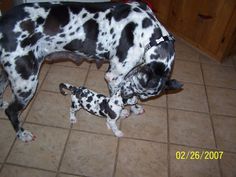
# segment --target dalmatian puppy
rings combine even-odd
[[[108,128],[112,130],[114,134],[118,137],[122,137],[123,135],[122,131],[119,130],[116,124],[117,119],[120,117],[124,104],[122,100],[122,97],[120,96],[121,92],[119,91],[112,96],[110,97],[106,97],[105,95],[97,93],[94,91],[82,86],[80,87],[76,87],[66,83],[61,83],[59,86],[60,91],[62,95],[67,95],[67,93],[62,89],[68,89],[71,93],[71,101],[72,103],[70,109],[70,122],[75,124],[77,120],[75,115],[77,111],[81,109],[81,108],[94,115],[104,117],[106,118],[106,123]]]
[[[162,25],[157,19],[151,9],[145,4],[141,2],[115,3],[94,3],[61,2],[57,3],[31,3],[25,4],[15,7],[3,15],[0,19],[0,63],[2,67],[0,74],[0,107],[5,108],[5,112],[11,122],[13,127],[17,134],[17,137],[23,141],[31,141],[34,137],[32,133],[23,129],[19,123],[19,115],[26,107],[34,95],[38,84],[38,74],[42,63],[46,60],[52,62],[67,58],[79,64],[84,59],[88,59],[96,62],[99,67],[103,60],[109,62],[109,68],[105,75],[111,95],[114,95],[122,86],[121,82],[124,81],[126,75],[133,70],[137,71],[129,75],[130,81],[122,95],[126,98],[126,103],[132,103],[131,110],[137,114],[144,112],[142,107],[136,104],[137,99],[146,99],[158,95],[170,79],[170,75],[174,61],[174,39],[171,35]],[[13,100],[8,105],[3,101],[2,96],[9,82],[13,93]]]

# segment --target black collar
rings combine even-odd
[[[158,39],[154,40],[151,40],[150,43],[145,46],[144,50],[144,54],[143,57],[149,49],[154,46],[157,46],[163,42],[168,41],[175,40],[173,36],[171,35],[167,35],[169,36],[163,36]]]

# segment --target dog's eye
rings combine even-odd
[[[157,88],[159,84],[158,80],[154,79],[153,79],[149,81],[147,85],[147,88]]]

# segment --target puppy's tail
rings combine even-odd
[[[76,87],[66,83],[60,83],[59,86],[60,91],[63,96],[64,94],[64,96],[68,94],[68,93],[63,90],[66,89],[72,92],[70,93],[73,93],[77,88]]]

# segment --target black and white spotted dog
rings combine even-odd
[[[65,89],[70,90],[71,94],[71,101],[72,103],[70,109],[70,122],[75,124],[77,120],[75,115],[78,110],[82,108],[92,114],[97,116],[106,117],[107,125],[108,128],[112,130],[114,134],[118,137],[122,137],[123,135],[122,131],[119,130],[116,124],[117,119],[120,118],[121,113],[124,106],[123,100],[121,96],[121,91],[116,92],[115,94],[110,97],[106,97],[105,95],[97,93],[94,91],[82,86],[80,87],[76,87],[66,83],[60,83],[59,87],[61,94],[66,95],[68,94],[62,89]]]
[[[174,58],[174,39],[159,22],[149,7],[140,2],[120,3],[88,3],[69,2],[65,3],[40,3],[24,4],[16,7],[9,11],[0,18],[0,60],[2,67],[0,75],[0,106],[4,108],[7,115],[17,133],[18,138],[24,141],[31,141],[34,135],[20,127],[18,118],[23,109],[25,108],[35,93],[38,81],[38,75],[41,64],[46,60],[53,61],[63,58],[68,58],[76,62],[81,62],[82,58],[94,58],[98,64],[105,59],[109,64],[109,68],[105,76],[112,96],[122,87],[123,92],[122,96],[127,99],[127,104],[133,104],[132,111],[138,114],[143,112],[142,106],[136,105],[137,98],[144,99],[160,94],[168,85],[175,89],[182,87],[177,81],[169,80]],[[3,101],[2,96],[5,89],[9,82],[14,96],[12,102],[8,105]],[[129,81],[126,86],[120,84],[128,74]]]

